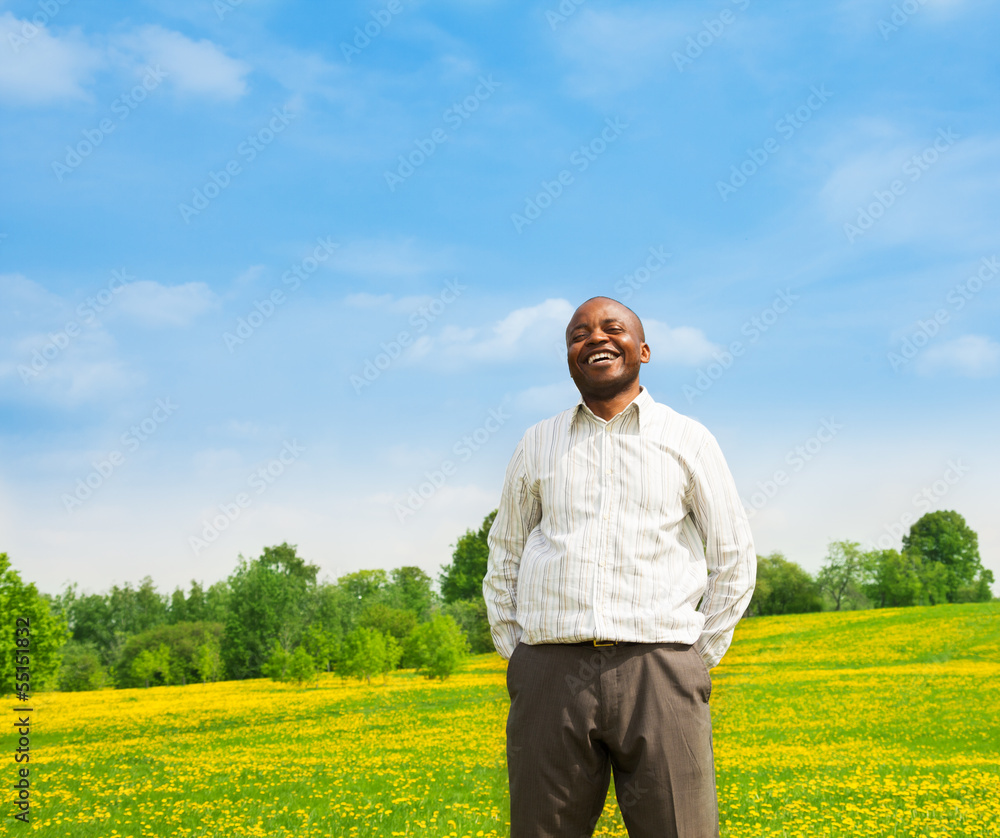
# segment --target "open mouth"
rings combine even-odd
[[[610,351],[598,351],[589,356],[584,363],[589,366],[607,366],[614,362],[620,356]]]

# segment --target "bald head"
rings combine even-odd
[[[566,330],[566,337],[568,342],[571,329],[585,307],[592,306],[596,303],[603,305],[609,304],[620,313],[617,315],[627,322],[630,329],[637,335],[640,342],[645,342],[644,330],[640,318],[628,307],[616,300],[605,296],[596,296],[587,300],[577,308]]]

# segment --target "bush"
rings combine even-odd
[[[214,680],[219,674],[218,656],[222,625],[217,623],[202,623],[181,622],[174,624],[164,624],[135,635],[126,642],[115,670],[115,680],[119,687],[142,687],[149,679],[158,684],[184,684],[191,682]],[[148,652],[136,669],[135,662],[144,652]],[[160,652],[161,645],[167,649],[165,657]],[[158,665],[154,669],[150,669],[154,662]]]
[[[372,675],[382,674],[384,679],[387,672],[397,667],[402,654],[402,649],[396,640],[390,635],[386,635],[374,629],[359,627],[351,631],[344,640],[344,659],[337,668],[340,674],[346,676],[355,676],[370,683]]]
[[[446,678],[453,673],[467,653],[468,645],[465,635],[452,616],[437,614],[429,622],[419,625],[407,641],[408,657],[416,663],[416,668],[426,673],[428,678]]]
[[[78,643],[71,641],[62,649],[62,660],[58,678],[58,689],[62,691],[85,691],[101,689],[109,683],[110,679],[108,672],[102,664],[97,647],[90,643]]]

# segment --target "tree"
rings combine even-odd
[[[204,683],[213,682],[219,679],[222,673],[222,666],[219,642],[216,638],[211,638],[198,645],[195,655],[195,666],[197,675]]]
[[[468,651],[467,639],[461,629],[452,617],[442,614],[436,614],[430,621],[420,625],[410,637],[407,643],[408,657],[415,661],[418,671],[423,671],[429,679],[437,678],[444,679],[453,673]]]
[[[287,670],[287,678],[294,681],[300,685],[315,678],[317,670],[316,662],[303,646],[298,646],[289,658]]]
[[[58,677],[58,690],[63,691],[87,691],[101,689],[111,681],[109,675],[102,663],[98,651],[94,645],[89,643],[79,643],[71,640],[63,647],[61,665]]]
[[[360,614],[357,621],[357,625],[375,629],[394,638],[401,643],[417,627],[417,616],[414,612],[390,607],[380,601],[367,606]]]
[[[402,654],[402,649],[393,637],[384,634],[374,629],[359,627],[351,631],[345,639],[345,654],[339,670],[342,675],[348,676],[353,675],[370,683],[373,675],[382,674],[384,678],[387,673],[396,667]]]
[[[99,594],[78,595],[78,587],[74,584],[68,586],[57,599],[60,608],[66,616],[72,640],[81,643],[91,644],[98,652],[105,667],[110,669],[116,662],[123,641],[117,637],[111,624],[110,610],[106,598]]]
[[[954,511],[935,511],[924,515],[912,525],[909,532],[903,539],[903,552],[919,554],[925,565],[932,562],[945,568],[944,580],[947,602],[988,601],[991,597],[990,586],[994,580],[992,572],[982,567],[978,544],[978,536],[967,524],[963,516]]]
[[[355,627],[360,613],[367,607],[377,602],[383,602],[389,579],[384,569],[358,571],[338,578],[333,595],[342,629],[345,634]]]
[[[482,584],[486,573],[489,553],[487,537],[498,510],[494,510],[486,516],[478,531],[467,530],[465,534],[458,539],[452,555],[452,562],[444,567],[439,578],[442,598],[445,603],[482,597]]]
[[[816,612],[822,609],[822,601],[816,581],[799,565],[786,559],[782,553],[775,552],[757,559],[757,573],[756,584],[748,612],[748,616],[766,616],[784,614]]]
[[[331,671],[333,662],[340,658],[340,642],[338,637],[314,624],[310,624],[303,633],[301,646],[314,660],[318,668],[327,672]]]
[[[862,556],[863,574],[861,590],[876,608],[912,606],[920,603],[923,592],[923,585],[921,581],[922,565],[919,555],[912,553],[901,553],[893,549],[869,551]]]
[[[25,584],[17,571],[13,569],[6,553],[0,553],[0,616],[6,641],[0,647],[0,695],[12,692],[15,684],[26,684],[30,692],[55,685],[61,661],[61,651],[68,637],[65,617],[40,594],[33,583]],[[23,677],[25,670],[17,670],[26,647],[30,664],[27,680]]]
[[[303,646],[298,646],[291,654],[287,651],[276,641],[268,658],[262,668],[262,673],[273,680],[283,682],[294,681],[300,685],[306,681],[311,680],[315,677],[317,669],[316,662]]]
[[[184,591],[178,586],[171,595],[168,613],[168,621],[173,624],[184,621],[188,619],[186,603]]]
[[[189,596],[188,609],[190,618],[196,621],[225,623],[227,617],[231,592],[227,580],[221,580],[211,585],[203,594],[203,605],[197,609]],[[194,589],[196,583],[192,583],[192,591],[191,596],[195,596]]]
[[[385,589],[385,603],[391,607],[412,612],[419,623],[427,620],[435,603],[432,580],[422,569],[412,566],[404,566],[390,571],[390,581]]]
[[[211,658],[218,659],[219,642],[223,627],[217,623],[184,623],[160,625],[129,638],[123,647],[118,664],[115,669],[115,679],[118,687],[138,687],[147,679],[138,675],[133,663],[144,652],[155,654],[162,646],[169,652],[169,667],[159,670],[157,682],[163,684],[185,684],[189,682],[213,680],[218,677],[218,670],[211,665]],[[208,649],[206,659],[203,647]],[[149,655],[145,659],[148,663]]]
[[[120,587],[114,585],[106,598],[108,605],[108,614],[113,631],[120,637],[128,637],[167,622],[168,610],[167,599],[156,591],[152,578],[147,575],[140,582],[138,588],[133,588],[129,582]]]
[[[478,599],[459,600],[444,606],[442,612],[455,620],[466,636],[471,652],[477,654],[495,651],[487,613],[486,604],[481,595]]]
[[[169,647],[165,644],[161,644],[155,650],[143,649],[131,662],[129,672],[133,679],[143,682],[147,689],[150,684],[150,680],[158,676],[161,684],[166,684],[170,682],[171,657]]]
[[[286,678],[290,657],[288,653],[277,639],[273,645],[270,653],[261,667],[261,674],[276,681],[284,681]]]
[[[853,609],[864,606],[867,602],[861,589],[864,566],[860,544],[852,541],[839,541],[830,543],[826,560],[817,577],[820,590],[829,597],[833,604],[833,610],[838,611],[845,607]]]
[[[276,547],[267,547],[258,559],[248,561],[240,555],[238,566],[229,579],[229,605],[222,644],[223,660],[228,677],[238,679],[259,677],[275,640],[287,649],[296,646],[306,625],[308,606],[316,586],[316,578],[319,568],[298,557],[294,546],[284,543]]]

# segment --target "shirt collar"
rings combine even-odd
[[[648,414],[654,402],[645,387],[641,386],[639,394],[620,412],[610,420],[604,420],[594,414],[586,405],[581,394],[570,422],[575,422],[582,413],[586,413],[599,423],[606,424],[617,419],[630,411],[636,412],[640,430],[643,430],[644,415]]]

